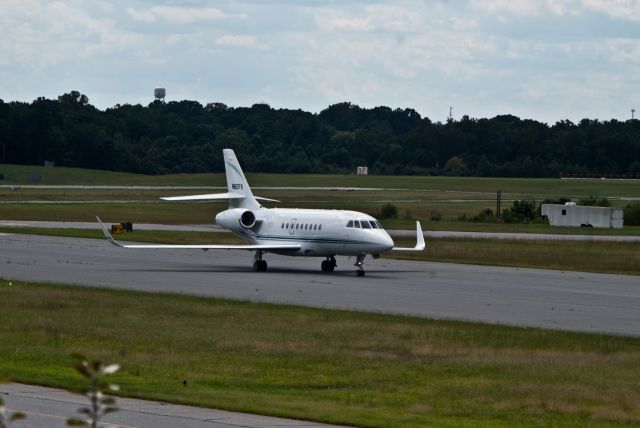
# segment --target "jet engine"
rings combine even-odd
[[[257,231],[262,223],[263,219],[261,216],[260,212],[254,212],[245,208],[235,208],[233,209],[226,210],[217,214],[215,220],[216,224],[233,231],[238,230],[248,230]]]
[[[254,227],[256,223],[256,218],[255,214],[251,211],[249,210],[245,210],[241,215],[239,219],[239,222],[242,227],[246,229],[250,229]]]

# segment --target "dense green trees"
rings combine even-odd
[[[435,123],[411,109],[393,109],[386,107],[366,109],[350,103],[335,104],[317,114],[297,110],[273,109],[265,104],[234,108],[218,103],[203,105],[195,101],[153,102],[146,107],[139,105],[120,105],[101,111],[91,105],[87,96],[74,91],[52,100],[39,98],[30,103],[0,101],[0,163],[40,164],[47,159],[61,165],[156,174],[180,172],[222,171],[221,149],[229,147],[237,150],[247,170],[267,172],[349,172],[359,165],[367,165],[373,174],[412,174],[541,177],[554,177],[563,174],[603,174],[640,175],[640,121],[601,121],[584,119],[578,123],[563,121],[550,125],[509,115],[478,119],[464,116],[461,120]]]

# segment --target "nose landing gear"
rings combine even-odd
[[[336,260],[334,256],[328,256],[321,264],[321,268],[322,272],[333,272],[337,264]]]
[[[356,262],[354,265],[359,268],[356,271],[356,276],[361,277],[365,276],[365,272],[363,269],[363,262],[366,256],[366,254],[361,254],[357,256]]]

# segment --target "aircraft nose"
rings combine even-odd
[[[383,234],[381,238],[381,244],[386,248],[382,251],[390,251],[394,246],[394,242],[387,232],[382,230]]]

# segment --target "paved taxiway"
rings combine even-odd
[[[104,418],[104,422],[108,422],[112,428],[263,428],[329,428],[334,426],[309,422],[224,411],[135,399],[117,398],[117,405],[120,410]],[[66,419],[70,417],[78,417],[77,408],[86,406],[86,398],[58,389],[20,384],[0,384],[0,393],[11,412],[18,410],[24,412],[28,418],[14,423],[10,426],[17,428],[59,428],[66,427]]]
[[[264,274],[251,271],[252,253],[243,251],[159,250],[129,250],[116,247],[103,240],[63,238],[29,235],[5,234],[0,237],[0,278],[94,285],[150,291],[173,292],[266,302],[286,303],[310,306],[414,315],[437,318],[460,319],[495,323],[640,336],[640,276],[633,276],[406,261],[379,259],[366,261],[366,277],[360,278],[354,275],[353,261],[343,257],[338,258],[338,270],[333,273],[320,273],[320,259],[266,255],[270,270]]]
[[[492,239],[509,240],[551,240],[625,242],[640,242],[640,236],[622,235],[588,235],[537,233],[489,232],[443,231],[424,231],[425,239],[434,238]],[[24,227],[74,229],[99,229],[97,222],[76,222],[42,221],[0,220],[0,226],[9,227]],[[196,232],[217,232],[230,233],[225,229],[214,224],[190,225],[172,225],[141,223],[135,223],[134,230],[141,230],[175,231]],[[400,230],[386,229],[392,237],[415,237],[415,230]]]

